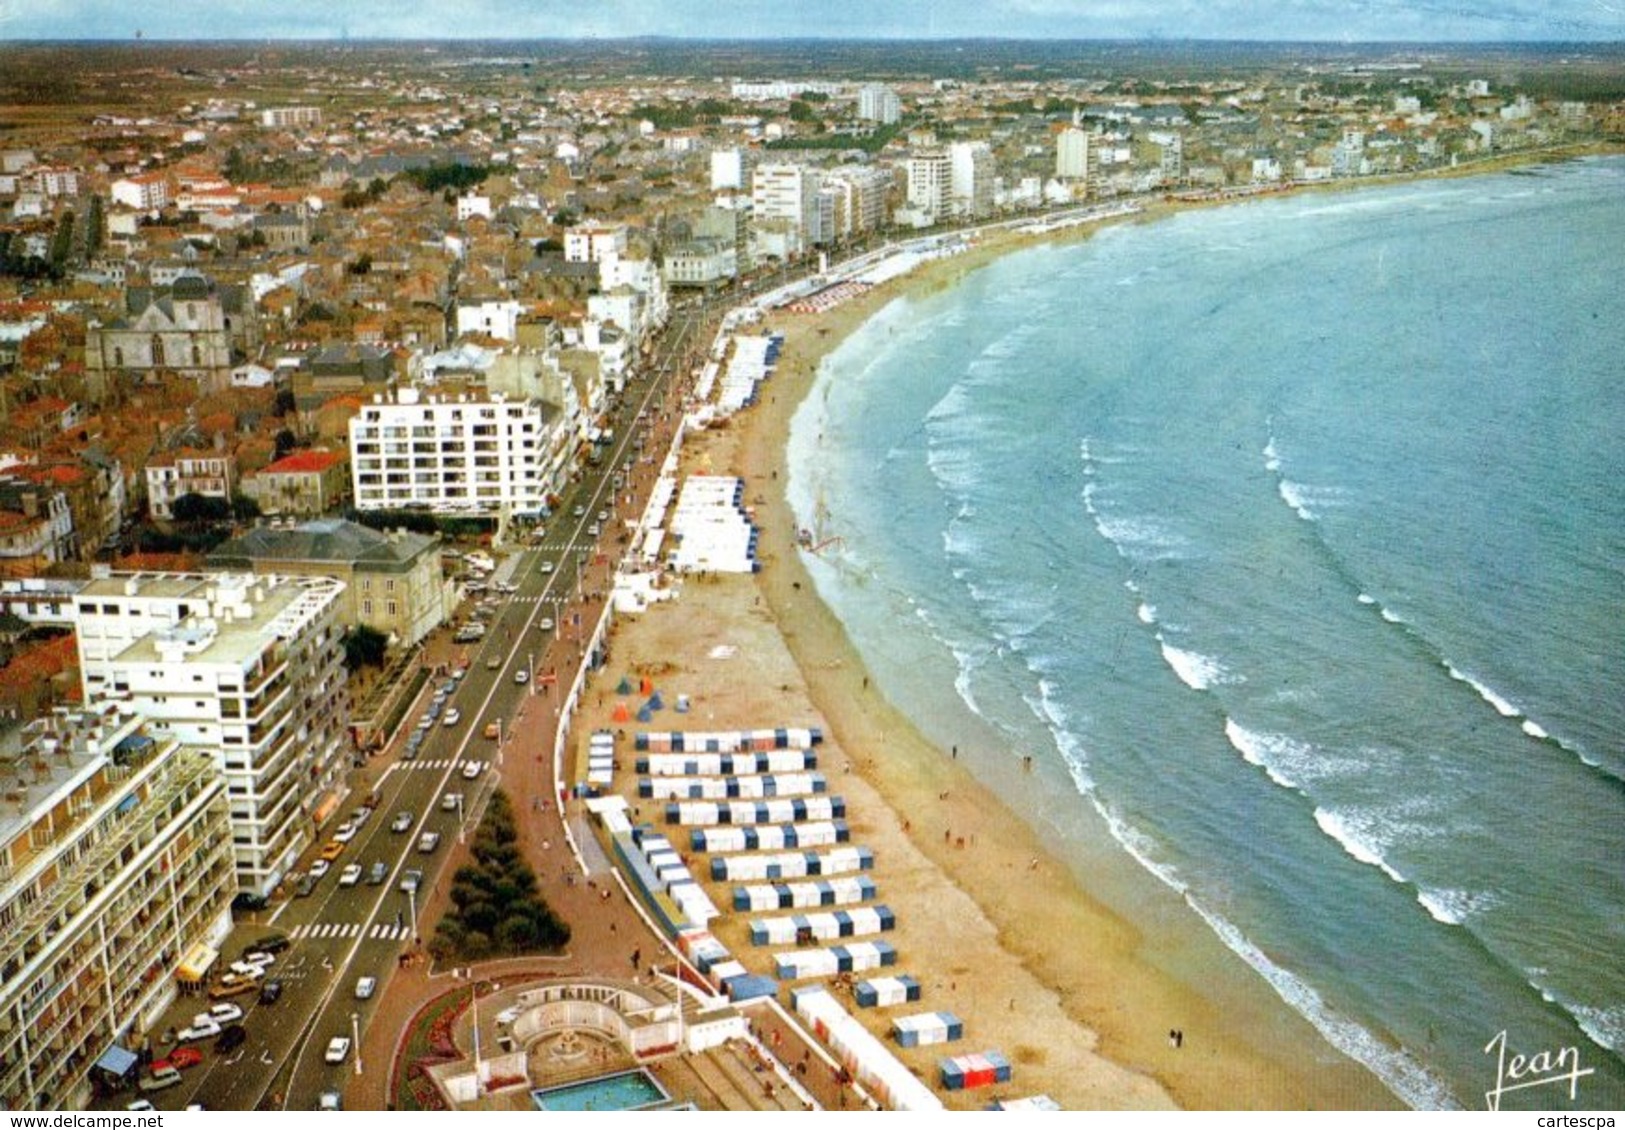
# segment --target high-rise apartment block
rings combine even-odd
[[[950,146],[949,155],[951,164],[950,197],[950,210],[956,215],[969,218],[980,218],[992,214],[994,199],[994,156],[987,142],[955,142]]]
[[[354,499],[358,509],[426,508],[432,511],[537,516],[546,511],[549,496],[560,493],[567,467],[555,458],[554,434],[560,415],[558,406],[534,399],[509,399],[495,393],[488,398],[465,394],[424,396],[418,389],[399,389],[392,400],[379,395],[348,422]]]
[[[1060,132],[1057,138],[1056,176],[1063,181],[1087,182],[1090,174],[1091,154],[1091,135],[1084,130],[1074,127],[1067,127]]]
[[[0,742],[0,1076],[0,1108],[15,1110],[78,1109],[90,1103],[94,1068],[122,1074],[135,1065],[134,1046],[158,1021],[182,983],[201,981],[230,925],[230,902],[236,889],[226,781],[210,752],[156,736],[141,717],[104,702],[90,710],[63,711],[34,720]]]
[[[85,702],[98,705],[110,703],[146,719],[153,738],[207,751],[225,776],[238,887],[269,896],[341,800],[348,757],[348,689],[342,661],[341,582],[324,576],[290,578],[233,574],[108,574],[103,571],[75,594],[74,615]]]
[[[895,92],[882,85],[868,85],[860,88],[858,96],[858,117],[862,120],[885,124],[896,124],[901,118],[901,103]]]

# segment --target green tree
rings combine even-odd
[[[261,508],[256,500],[246,495],[237,494],[232,497],[230,505],[233,518],[240,522],[251,522],[263,515]]]
[[[389,639],[384,633],[366,624],[359,624],[352,627],[344,638],[345,662],[347,669],[353,672],[364,666],[382,667]]]
[[[232,517],[232,506],[228,500],[212,496],[206,496],[193,492],[188,492],[177,497],[171,507],[171,514],[175,521],[187,525],[198,526],[227,521]]]

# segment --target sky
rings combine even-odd
[[[651,35],[714,38],[842,37],[847,38],[1168,38],[1349,41],[1438,41],[1625,40],[1625,0],[441,0],[437,3],[403,3],[399,0],[159,0],[0,0],[0,40],[53,39],[168,39],[565,38]]]

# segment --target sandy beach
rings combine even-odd
[[[611,723],[622,675],[647,675],[667,696],[688,695],[690,712],[660,714],[650,728],[707,730],[811,724],[825,729],[819,767],[847,803],[853,843],[873,848],[879,899],[897,914],[898,971],[914,974],[925,990],[919,1008],[953,1011],[965,1021],[966,1039],[945,1054],[998,1048],[1014,1063],[1014,1080],[1001,1097],[1047,1093],[1067,1109],[1139,1108],[1260,1109],[1396,1108],[1402,1105],[1370,1072],[1335,1049],[1217,939],[1202,921],[1149,873],[1123,882],[1124,859],[1110,861],[1120,879],[1110,898],[1101,897],[1088,868],[1053,856],[1040,833],[1018,814],[1041,812],[1043,783],[1035,774],[987,788],[952,753],[930,742],[877,691],[839,621],[818,598],[796,548],[794,517],[785,498],[787,437],[794,411],[812,386],[821,357],[884,305],[902,295],[950,285],[1002,255],[1035,243],[1088,238],[1092,225],[1043,237],[998,234],[816,316],[774,312],[764,325],[786,337],[781,363],[753,406],[724,426],[691,437],[682,451],[682,473],[742,475],[760,534],[760,574],[672,578],[680,598],[616,622],[608,665],[587,684],[576,746],[594,729]],[[745,914],[725,914],[711,929],[751,969],[771,973],[770,952],[749,946]],[[942,1047],[896,1051],[928,1080]],[[1148,222],[1190,205],[1156,204],[1126,222]],[[944,1095],[950,1106],[980,1109],[988,1093]],[[617,781],[635,806],[636,781],[627,758]],[[887,1032],[884,1014],[854,1010],[879,1037]],[[642,802],[641,818],[659,824],[661,804]],[[726,884],[711,884],[713,902],[730,906]]]

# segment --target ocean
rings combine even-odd
[[[1625,268],[1625,159],[1601,158],[1477,177],[1256,201],[1106,229],[1084,242],[1015,252],[939,291],[895,300],[829,354],[791,429],[789,498],[820,548],[803,556],[888,697],[993,786],[1025,802],[1029,819],[1133,917],[1133,882],[1111,885],[1112,868],[1154,875],[1283,999],[1411,1106],[1483,1108],[1498,1071],[1490,1043],[1503,1031],[1509,1054],[1575,1048],[1584,1077],[1503,1095],[1502,1109],[1625,1108]]]

